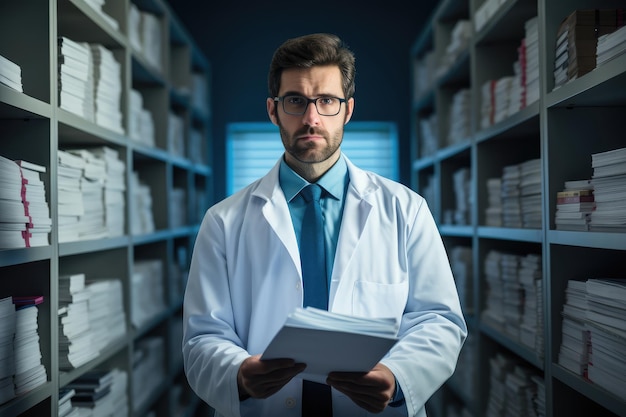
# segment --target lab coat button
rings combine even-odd
[[[294,408],[296,405],[296,399],[292,397],[288,397],[285,401],[285,406],[288,408]]]

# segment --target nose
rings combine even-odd
[[[317,108],[314,102],[309,102],[302,117],[305,125],[313,126],[314,125],[319,125],[320,121],[320,116],[317,110]]]

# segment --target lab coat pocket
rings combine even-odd
[[[406,282],[394,283],[385,283],[365,281],[355,281],[352,297],[352,314],[356,316],[378,318],[387,318],[392,317],[399,321],[404,310],[408,294],[408,286]]]

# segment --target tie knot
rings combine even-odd
[[[301,194],[307,203],[311,202],[312,201],[316,201],[316,202],[320,200],[322,192],[322,188],[319,185],[315,184],[311,184],[307,186],[301,191]]]

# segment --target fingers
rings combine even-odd
[[[244,400],[249,397],[258,398],[267,398],[278,391],[296,375],[304,370],[306,364],[297,363],[292,359],[286,359],[260,360],[260,355],[255,355],[244,360],[239,369],[237,378],[240,397],[240,400]]]
[[[379,363],[372,371],[365,373],[337,372],[333,372],[328,375],[327,382],[331,386],[346,395],[356,404],[369,412],[376,413],[382,412],[389,403],[393,397],[395,388],[395,377],[387,367]]]

